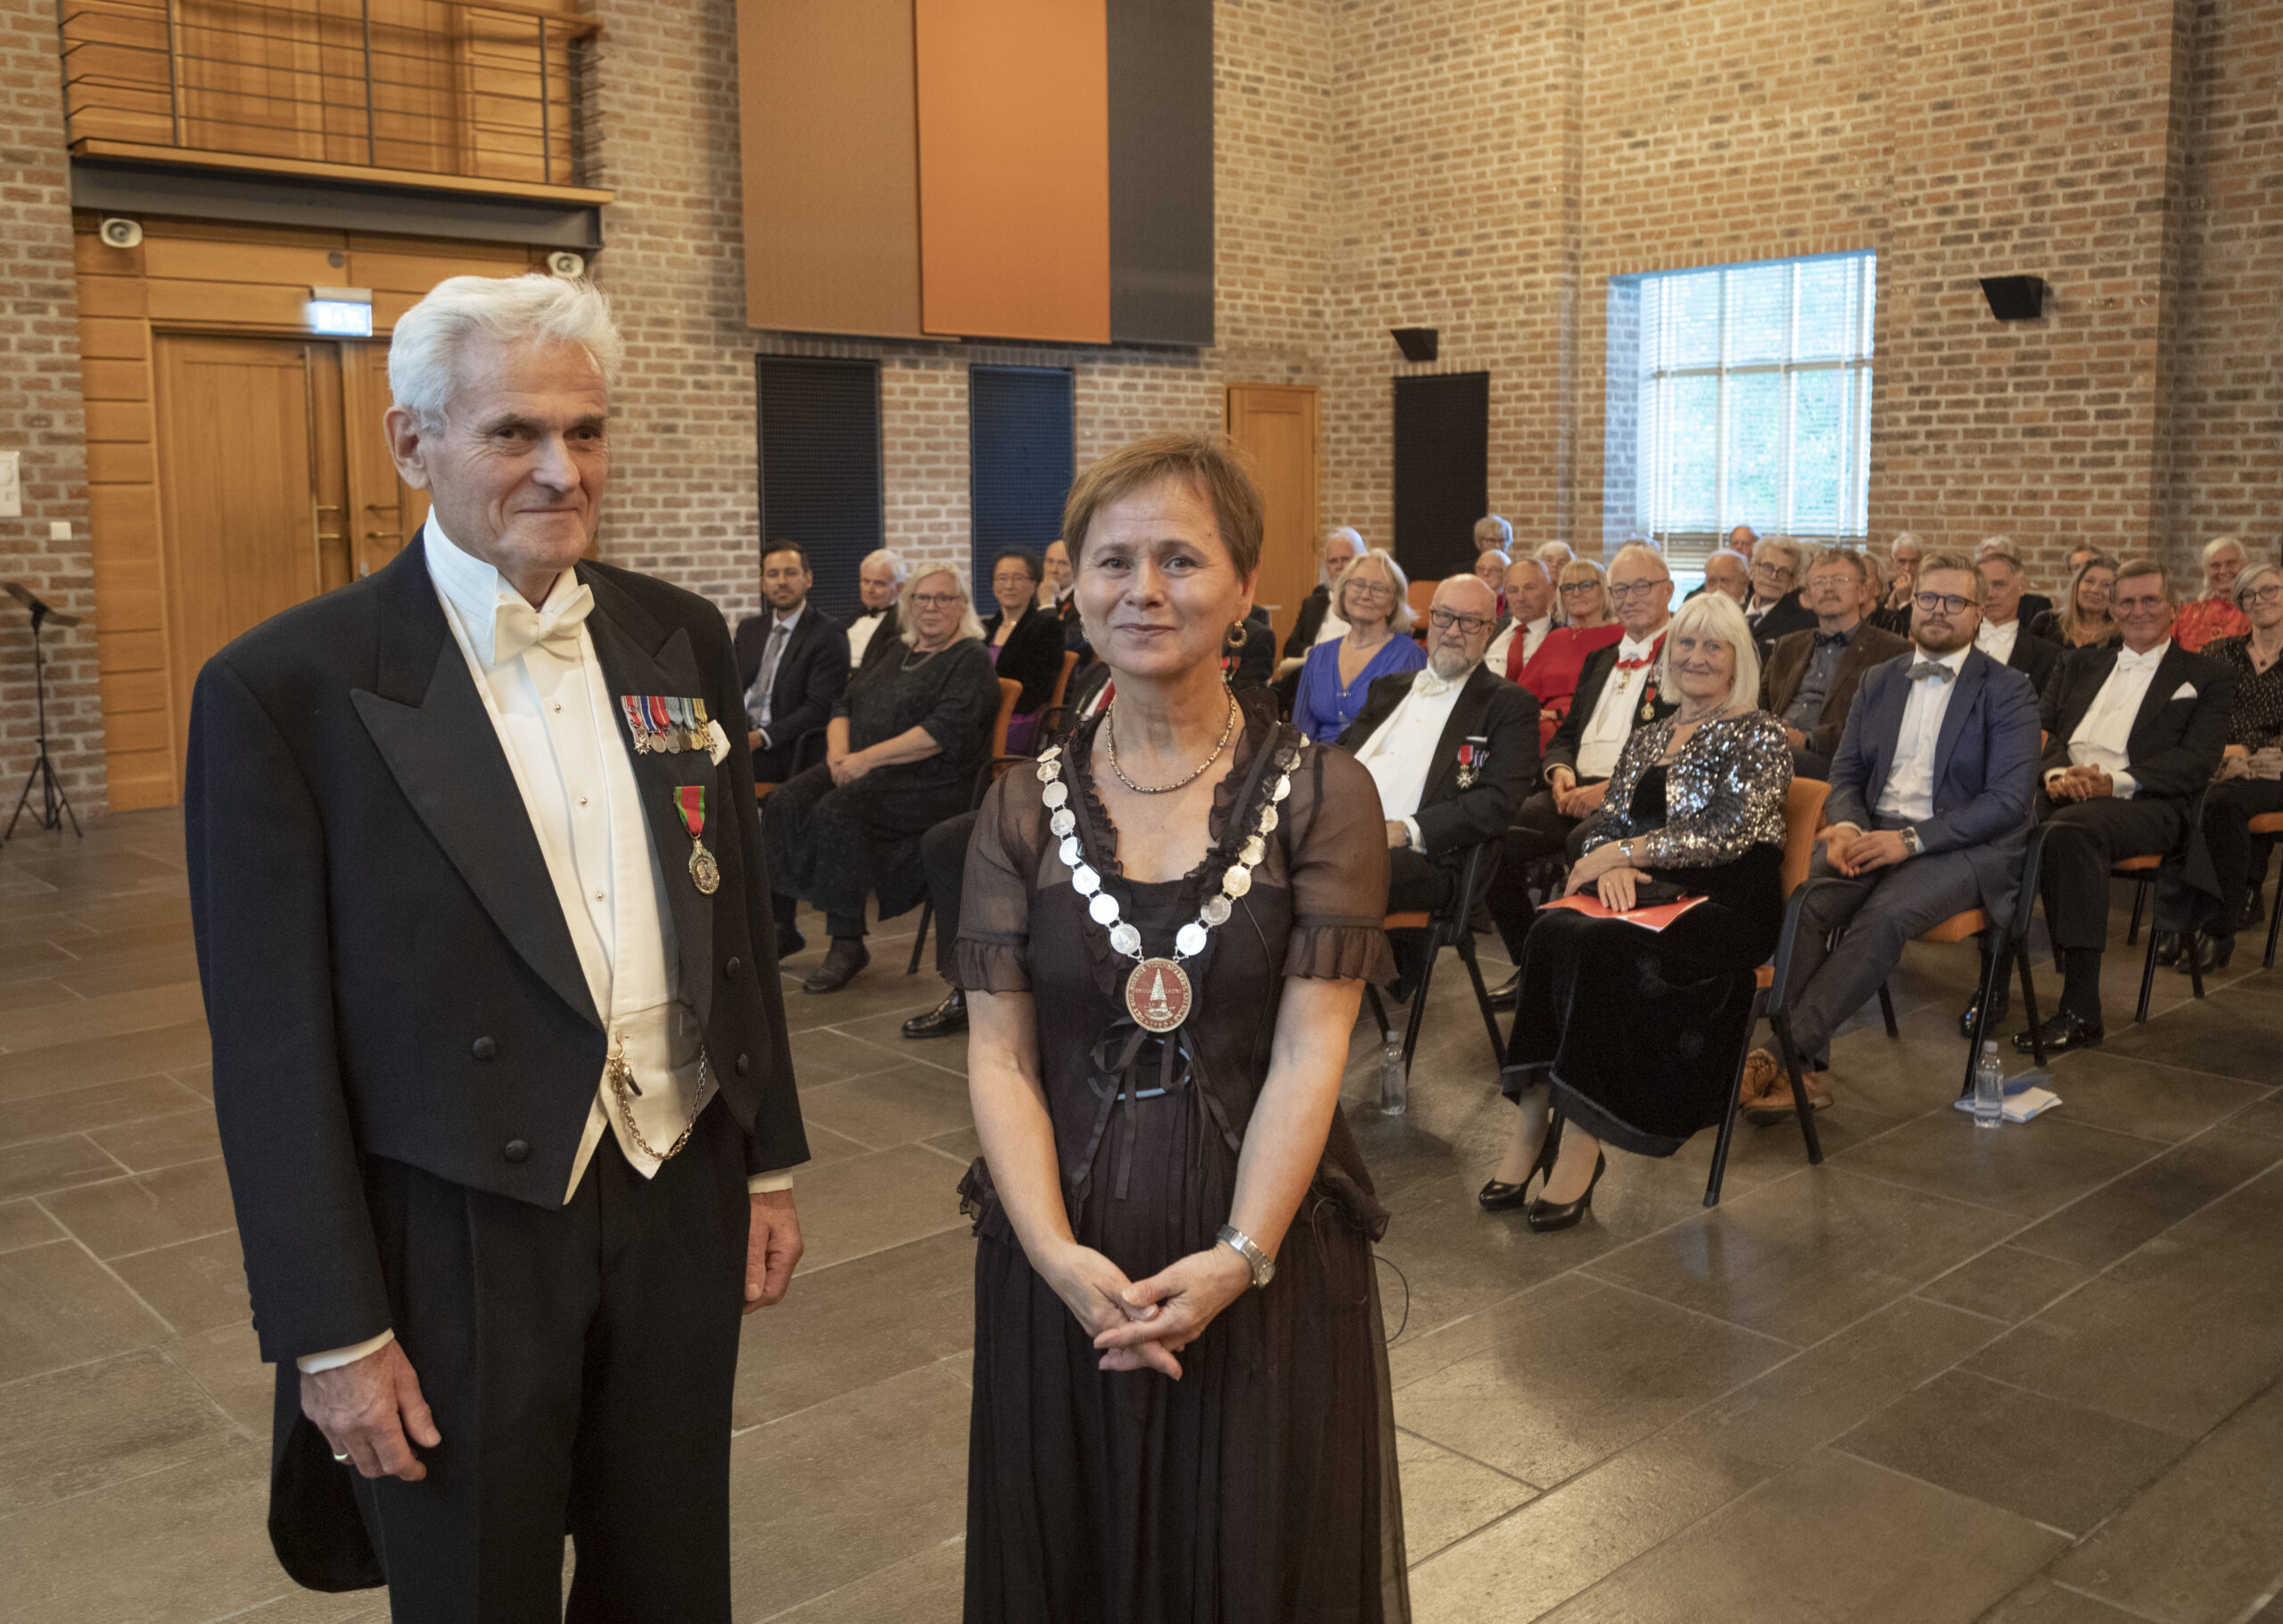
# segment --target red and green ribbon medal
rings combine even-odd
[[[710,895],[719,888],[721,878],[718,865],[712,853],[704,845],[701,837],[705,823],[705,787],[702,785],[678,786],[673,796],[677,810],[694,843],[688,868],[698,891]]]

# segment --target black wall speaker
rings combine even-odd
[[[1980,284],[1994,317],[2001,321],[2035,320],[2043,317],[2042,305],[2048,286],[2042,279],[2032,275],[1980,278]]]
[[[1425,362],[1437,360],[1438,353],[1438,329],[1427,327],[1404,327],[1390,330],[1406,361]]]

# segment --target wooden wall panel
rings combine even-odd
[[[924,326],[930,334],[1105,343],[1110,340],[1110,303],[1107,29],[1104,0],[915,0],[915,51],[919,134]]]
[[[919,182],[914,108],[913,0],[738,0],[748,323],[756,327],[912,337],[922,334]]]

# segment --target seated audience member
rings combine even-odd
[[[1723,595],[1706,594],[1674,615],[1663,641],[1659,687],[1678,698],[1678,709],[1633,731],[1614,766],[1606,800],[1583,827],[1568,887],[1620,912],[1663,896],[1707,899],[1659,932],[1565,910],[1541,910],[1521,948],[1518,1010],[1500,1083],[1520,1109],[1504,1160],[1477,1199],[1492,1211],[1525,1206],[1532,1231],[1566,1229],[1581,1220],[1605,1166],[1603,1146],[1665,1158],[1722,1116],[1755,1004],[1755,970],[1772,952],[1781,930],[1788,755],[1781,724],[1751,703],[1759,688],[1756,645],[1739,609]],[[1541,1173],[1545,1182],[1534,1201],[1528,1188]]]
[[[1592,629],[1615,623],[1607,588],[1607,572],[1595,560],[1571,560],[1554,568],[1556,622],[1559,626]]]
[[[968,808],[978,772],[989,759],[1001,690],[968,598],[955,571],[946,566],[923,566],[908,582],[900,606],[899,655],[861,671],[843,696],[828,728],[826,762],[795,777],[762,803],[762,830],[775,898],[780,960],[805,946],[795,923],[798,901],[806,900],[825,913],[832,944],[823,962],[803,984],[807,993],[838,992],[870,961],[864,944],[866,896],[876,895],[883,920],[916,906],[926,894],[919,839],[929,828]]]
[[[1754,551],[1761,539],[1749,525],[1739,524],[1732,528],[1724,540],[1724,548],[1736,552],[1749,561],[1754,556]]]
[[[2214,639],[2243,637],[2248,633],[2252,622],[2236,601],[2235,588],[2246,565],[2246,553],[2237,538],[2224,535],[2209,541],[2203,549],[2204,595],[2180,610],[2174,625],[2174,641],[2192,653],[2203,653]]]
[[[795,543],[779,540],[768,543],[762,562],[762,583],[769,612],[741,621],[734,634],[734,648],[744,691],[755,782],[779,784],[791,776],[798,741],[804,734],[825,727],[849,680],[851,663],[848,638],[840,626],[807,601],[813,580],[804,552]]]
[[[1534,550],[1534,556],[1558,579],[1560,572],[1576,557],[1573,550],[1565,543],[1556,540],[1543,543]]]
[[[2065,977],[2056,1010],[2042,1026],[2045,1048],[2054,1053],[2098,1045],[2104,1036],[2098,975],[2107,932],[2110,869],[2122,857],[2188,853],[2178,878],[2189,889],[2213,895],[2217,887],[2199,828],[2189,828],[2190,804],[2221,765],[2237,679],[2234,667],[2177,647],[2169,636],[2175,609],[2164,565],[2144,557],[2118,567],[2111,605],[2121,642],[2081,649],[2063,669],[2044,705],[2050,731],[2043,760],[2039,818],[2048,827],[2039,881],[2047,920]],[[2031,1033],[2015,1037],[2016,1050],[2032,1050]]]
[[[2255,816],[2283,812],[2283,569],[2262,563],[2246,568],[2238,579],[2235,597],[2251,628],[2244,636],[2220,639],[2205,647],[2205,655],[2230,669],[2236,679],[2228,739],[2217,779],[2206,796],[2203,828],[2215,878],[2215,904],[2203,911],[2207,915],[2195,949],[2205,971],[2229,964],[2250,886],[2254,846],[2248,821]]]
[[[1801,604],[1802,549],[1795,543],[1779,537],[1758,540],[1751,555],[1752,593],[1743,610],[1763,649],[1782,636],[1814,626],[1815,615]]]
[[[1343,526],[1328,531],[1323,539],[1318,583],[1302,602],[1292,634],[1286,639],[1282,651],[1287,661],[1300,662],[1317,643],[1342,635],[1347,627],[1331,609],[1331,598],[1339,576],[1352,561],[1364,556],[1366,548],[1358,532]]]
[[[2038,698],[2029,679],[1974,646],[1981,578],[1965,555],[1938,551],[1917,559],[1912,653],[1878,664],[1866,675],[1832,765],[1824,831],[1810,878],[1839,881],[1809,891],[1793,947],[1787,1002],[1791,1030],[1811,1105],[1828,1105],[1829,1043],[1841,1024],[1875,993],[1899,962],[1906,942],[1954,915],[1977,907],[2002,927],[2013,915],[2019,866],[2032,823],[2040,746]],[[1748,1059],[1741,1101],[1752,1121],[1776,1122],[1793,1109],[1791,1086],[1772,1051],[1759,1048]]]
[[[2082,556],[2083,561],[2073,567],[2063,608],[2045,614],[2029,623],[2029,631],[2061,647],[2065,655],[2082,648],[2114,644],[2119,632],[2111,614],[2110,599],[2116,579],[2117,561],[2105,554],[2094,552]]]
[[[1479,519],[1472,527],[1472,539],[1477,554],[1493,549],[1511,555],[1512,548],[1512,528],[1509,521],[1499,515],[1490,515]]]
[[[1571,595],[1580,605],[1580,615],[1591,623],[1567,625],[1554,623],[1552,614],[1532,615],[1526,623],[1518,617],[1501,664],[1495,649],[1488,663],[1531,693],[1539,704],[1539,743],[1541,754],[1550,745],[1554,731],[1569,711],[1587,655],[1620,639],[1625,629],[1607,614],[1607,590],[1598,566],[1586,560],[1570,565],[1581,589]],[[1519,591],[1527,605],[1553,601],[1541,568],[1534,560],[1520,560],[1509,577],[1510,603]]]
[[[1092,658],[1072,589],[1073,580],[1066,544],[1059,538],[1046,548],[1043,555],[1043,577],[1037,599],[1040,607],[1053,612],[1061,626],[1064,651],[1078,654],[1080,666]]]
[[[1867,550],[1854,549],[1864,565],[1864,577],[1861,617],[1864,622],[1907,638],[1908,633],[1908,612],[1907,608],[1900,612],[1900,626],[1891,624],[1897,613],[1886,609],[1887,581],[1885,570],[1876,555]]]
[[[1528,889],[1529,866],[1541,859],[1562,854],[1581,821],[1601,808],[1608,780],[1634,730],[1661,720],[1673,708],[1670,695],[1661,688],[1659,662],[1670,614],[1671,579],[1662,556],[1644,546],[1621,548],[1609,569],[1609,591],[1619,620],[1619,638],[1585,655],[1571,705],[1545,750],[1542,788],[1526,799],[1504,846],[1501,864],[1488,893],[1488,906],[1515,964],[1534,911]]]
[[[1865,620],[1883,630],[1908,639],[1911,634],[1916,574],[1924,557],[1924,547],[1912,532],[1899,532],[1889,546],[1885,581],[1880,583],[1880,598],[1875,612],[1866,612]],[[1873,575],[1880,573],[1876,559],[1866,555]]]
[[[1349,565],[1341,576],[1330,613],[1339,615],[1348,630],[1336,640],[1319,644],[1307,654],[1294,700],[1290,720],[1307,738],[1322,744],[1335,741],[1362,710],[1372,682],[1384,676],[1419,670],[1425,663],[1425,653],[1407,633],[1413,618],[1407,600],[1408,579],[1385,549],[1372,549]]]
[[[1861,614],[1866,569],[1862,556],[1851,549],[1834,548],[1819,550],[1811,565],[1802,602],[1816,617],[1816,628],[1794,632],[1776,641],[1762,676],[1761,706],[1782,721],[1792,749],[1794,777],[1825,779],[1865,672],[1908,649],[1908,641],[1865,622]]]
[[[1694,597],[1707,591],[1716,591],[1727,596],[1741,606],[1750,600],[1752,589],[1750,561],[1743,554],[1724,547],[1711,554],[1706,560],[1702,585],[1689,595]]]
[[[897,643],[898,600],[908,570],[898,554],[883,548],[868,555],[860,565],[858,581],[860,598],[864,607],[847,628],[851,659],[855,669],[861,669],[873,661],[890,657],[891,647]]]
[[[2022,586],[2026,589],[2029,573],[2021,551],[2007,535],[1992,535],[1983,538],[1977,547],[1976,560],[2001,555],[2014,561],[2015,569]],[[2054,607],[2051,599],[2041,593],[2023,589],[2019,592],[2015,613],[2024,628]]]
[[[1525,646],[1524,658],[1535,652],[1555,622],[1553,606],[1554,593],[1550,573],[1532,556],[1525,553],[1509,562],[1501,583],[1502,623],[1484,655],[1484,663],[1496,673],[1505,673],[1508,654],[1519,639]]]
[[[1224,665],[1231,688],[1268,687],[1273,680],[1275,659],[1275,641],[1270,614],[1265,606],[1256,605],[1244,622],[1232,629],[1229,651],[1224,656]]]
[[[1509,613],[1504,599],[1504,578],[1512,559],[1503,549],[1487,548],[1477,552],[1471,572],[1492,593],[1498,608],[1498,627],[1503,631]]]
[[[1497,675],[1483,661],[1492,626],[1488,589],[1472,576],[1454,576],[1439,583],[1429,614],[1428,663],[1422,670],[1376,680],[1362,712],[1339,740],[1369,771],[1378,786],[1390,853],[1389,912],[1436,910],[1449,901],[1463,849],[1505,836],[1523,796],[1538,776],[1537,708],[1530,696]],[[1397,955],[1405,985],[1416,985],[1419,954],[1398,941]]]
[[[1021,548],[1001,550],[993,564],[992,586],[998,611],[982,622],[985,647],[999,675],[1017,681],[1021,685],[1007,740],[1010,753],[1027,754],[1031,746],[1039,712],[1051,701],[1065,656],[1062,619],[1055,611],[1040,607],[1037,600],[1043,573],[1039,556]]]
[[[1979,625],[1975,634],[1976,647],[1993,659],[2027,676],[2035,690],[2042,696],[2061,660],[2059,647],[2028,632],[2022,621],[2022,606],[2027,600],[2022,590],[2025,576],[2021,561],[2000,538],[1997,546],[1983,542],[1976,568],[1983,588]]]

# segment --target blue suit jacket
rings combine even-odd
[[[773,677],[771,733],[771,747],[753,752],[756,782],[780,782],[791,777],[796,747],[803,733],[826,727],[849,680],[851,662],[846,631],[811,603],[799,619]],[[766,611],[746,620],[736,630],[732,644],[741,683],[749,688],[759,673],[775,617]],[[750,730],[750,718],[739,717],[738,726]]]
[[[1933,815],[1916,825],[1924,854],[1965,851],[1977,876],[1983,910],[1999,919],[2007,916],[2016,887],[2020,861],[2033,820],[2040,746],[2039,698],[2028,677],[1974,649],[1963,664],[1938,733],[1933,775]],[[1907,670],[1921,656],[1916,647],[1866,673],[1833,764],[1825,817],[1829,823],[1850,822],[1867,830],[1877,827],[1875,812],[1893,767],[1910,686]]]

